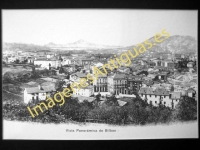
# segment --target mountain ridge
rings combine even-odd
[[[86,41],[82,39],[79,40],[72,43],[62,44],[56,44],[52,42],[49,43],[44,45],[27,44],[21,43],[3,43],[3,50],[16,50],[16,49],[28,51],[29,50],[45,50],[43,49],[50,50],[63,50],[61,51],[68,50],[107,50],[111,49],[114,50],[126,50],[134,48],[132,47],[137,47],[137,45],[125,46],[118,46],[102,45],[91,43]],[[170,36],[169,38],[164,40],[160,43],[156,43],[156,46],[154,46],[150,49],[148,50],[154,50],[159,52],[166,51],[173,53],[197,53],[197,41],[194,37],[190,36],[173,35],[175,36]],[[149,41],[153,43],[155,42],[154,37],[150,37],[152,38],[149,38]]]

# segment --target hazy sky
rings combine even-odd
[[[149,10],[109,9],[49,9],[44,10],[40,9],[34,10],[2,10],[3,30],[3,42],[12,42],[29,43],[42,45],[51,42],[58,44],[65,44],[74,42],[82,39],[95,44],[128,46],[142,42],[146,39],[151,37],[165,29],[172,35],[189,35],[195,37],[197,40],[197,11],[181,10]]]

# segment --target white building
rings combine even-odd
[[[186,95],[190,97],[195,98],[196,92],[193,88],[189,88],[186,92]]]
[[[51,94],[56,92],[56,91],[55,87],[51,86],[40,86],[40,85],[37,87],[25,88],[24,93],[24,103],[28,104],[30,102],[36,103],[41,101],[45,100],[47,95],[50,96]]]
[[[62,59],[64,60],[60,63],[63,65],[67,65],[72,64],[72,60],[68,58],[64,57]]]
[[[41,65],[42,69],[43,68],[49,69],[49,67],[55,67],[53,68],[61,67],[61,61],[57,59],[37,59],[35,60],[34,61],[34,65]]]
[[[86,88],[80,87],[80,91],[77,87],[74,87],[74,89],[75,93],[72,94],[77,95],[79,95],[89,97],[94,94],[93,90],[93,86],[89,85],[90,86],[84,87]]]
[[[8,56],[7,59],[8,64],[9,63],[14,62],[17,58],[14,56]]]
[[[148,104],[152,104],[154,106],[159,106],[159,104],[162,104],[168,107],[173,108],[178,104],[176,103],[177,102],[173,103],[171,102],[174,102],[171,98],[172,95],[165,89],[163,88],[156,88],[155,90],[152,88],[146,87],[142,87],[139,92],[140,97],[144,100],[146,100]]]

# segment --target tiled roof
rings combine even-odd
[[[81,90],[82,89],[93,89],[93,86],[90,85],[85,87],[79,86]],[[73,88],[78,89],[78,87],[76,86]]]
[[[154,91],[155,95],[169,95],[169,93],[166,89],[162,88],[158,88]]]
[[[146,80],[142,82],[144,83],[142,84],[147,84],[145,85],[150,86],[154,84],[154,82],[150,80]]]
[[[33,87],[24,89],[26,90],[28,94],[33,93],[43,93],[47,92],[56,91],[55,87],[51,86],[41,86],[42,88],[40,91],[39,87]]]
[[[141,94],[147,94],[149,95],[152,94],[150,95],[154,94],[153,89],[154,88],[143,87],[141,88],[140,89],[138,93]]]
[[[127,74],[122,74],[116,73],[111,77],[114,79],[125,79],[126,75]]]
[[[193,88],[189,88],[187,91],[188,93],[193,92],[191,93],[196,93],[196,92]]]
[[[75,75],[80,78],[83,77],[81,78],[86,78],[87,76],[87,74],[79,72],[77,72],[72,74],[71,75],[71,76]]]

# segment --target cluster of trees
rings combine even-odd
[[[26,106],[22,104],[20,105],[15,105],[7,104],[3,105],[3,116],[5,119],[20,120],[29,120],[37,122],[52,122],[57,123],[64,122],[68,122],[69,120],[79,122],[85,122],[86,119],[90,119],[97,120],[110,124],[116,124],[120,125],[127,124],[138,124],[142,125],[150,123],[167,123],[173,121],[182,121],[197,120],[197,102],[193,98],[185,97],[182,98],[176,109],[173,110],[169,108],[162,105],[161,104],[158,108],[148,104],[139,97],[134,98],[130,99],[131,103],[122,107],[118,105],[116,97],[112,95],[106,102],[101,105],[96,105],[85,100],[81,104],[77,98],[70,97],[65,99],[65,104],[62,106],[57,105],[52,108],[47,110],[43,109],[45,112],[34,118],[31,118]]]
[[[74,54],[86,54],[88,53],[84,50],[70,50],[69,53]]]
[[[178,64],[174,67],[178,69],[182,69],[189,68],[187,66],[188,62],[192,62],[191,61],[187,59],[183,59],[182,57],[181,61],[178,61]],[[196,65],[196,61],[192,61],[194,64],[194,68]]]

